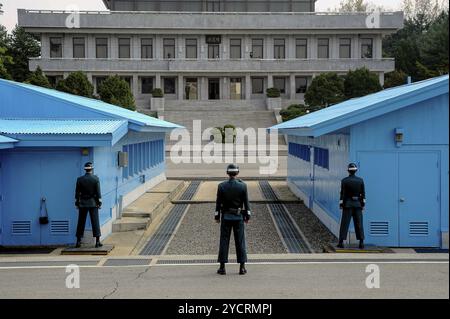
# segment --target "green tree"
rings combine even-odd
[[[11,64],[12,62],[12,57],[8,54],[9,40],[5,27],[2,25],[0,25],[0,78],[8,79],[10,80],[12,79],[8,71],[7,66]]]
[[[406,84],[407,82],[407,74],[400,70],[394,70],[396,71],[390,72],[385,75],[384,88],[389,88]]]
[[[43,73],[43,72],[39,65],[36,70],[29,75],[25,82],[26,83],[43,87],[48,88],[52,88],[52,87],[48,79]]]
[[[30,74],[29,65],[29,59],[31,58],[40,56],[40,46],[35,36],[31,34],[26,32],[22,27],[16,26],[11,35],[10,34],[9,48],[8,52],[12,57],[14,63],[7,65],[9,72],[15,81],[24,82]]]
[[[305,115],[314,111],[315,111],[315,109],[310,107],[308,107],[302,104],[293,104],[284,109],[280,110],[280,114],[282,118],[283,122],[286,121]]]
[[[448,73],[449,69],[449,12],[443,11],[430,26],[427,32],[423,35],[419,45],[422,55],[422,59],[421,64],[434,71],[438,74]]]
[[[353,71],[350,70],[347,74],[344,79],[344,92],[346,99],[364,96],[382,90],[382,86],[380,84],[378,76],[374,73],[369,71],[370,70],[364,67],[363,68],[357,69]]]
[[[56,87],[57,90],[76,95],[92,98],[93,94],[94,87],[90,82],[85,73],[81,71],[77,71],[69,74],[66,79],[59,81]]]
[[[134,110],[136,109],[135,102],[132,92],[128,83],[117,75],[113,76],[110,76],[102,82],[98,89],[98,92],[101,100],[105,102],[123,107],[127,109]]]
[[[320,108],[327,107],[333,104],[339,103],[345,99],[344,90],[344,80],[335,73],[333,71],[328,73],[323,73],[317,76],[313,79],[304,96],[305,102],[309,107],[315,107]]]

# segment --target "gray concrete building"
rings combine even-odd
[[[160,88],[164,90],[167,106],[193,105],[212,100],[218,100],[225,105],[244,103],[265,103],[265,89],[276,86],[281,91],[284,105],[302,101],[304,93],[312,78],[321,72],[334,71],[343,74],[349,70],[365,66],[378,74],[382,84],[386,72],[394,71],[394,60],[382,56],[382,37],[403,27],[403,12],[355,13],[315,12],[315,0],[169,0],[159,1],[137,0],[103,0],[108,11],[72,13],[74,12],[18,9],[18,23],[28,31],[40,36],[42,50],[41,57],[30,60],[30,70],[40,66],[53,82],[77,70],[85,71],[96,88],[107,75],[118,74],[127,80],[131,87],[139,108],[149,108],[152,88]]]

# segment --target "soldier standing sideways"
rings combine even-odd
[[[99,178],[93,174],[93,166],[91,162],[87,162],[84,167],[86,173],[78,178],[76,183],[75,204],[79,211],[79,216],[76,234],[77,240],[76,247],[81,247],[81,238],[83,237],[87,215],[89,213],[92,226],[93,235],[96,239],[95,247],[98,248],[103,246],[100,241],[101,232],[100,231],[98,208],[100,210],[102,203]]]
[[[358,169],[356,164],[350,163],[348,166],[348,170],[349,176],[345,178],[341,181],[340,202],[340,209],[342,209],[342,216],[341,221],[338,247],[342,248],[344,247],[343,242],[347,238],[347,234],[351,218],[353,217],[353,219],[356,236],[359,241],[359,248],[363,250],[364,246],[363,212],[365,205],[365,188],[363,179],[355,175]]]
[[[227,168],[228,180],[223,182],[218,185],[216,205],[215,218],[217,224],[221,222],[220,241],[220,245],[218,259],[220,266],[217,273],[222,275],[226,275],[225,265],[228,261],[229,245],[232,230],[233,230],[237,257],[237,261],[240,265],[239,275],[245,275],[247,272],[245,265],[247,258],[245,235],[245,225],[249,221],[251,214],[247,189],[247,185],[241,180],[236,178],[239,172],[239,167],[231,163]]]

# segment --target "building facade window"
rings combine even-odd
[[[325,169],[329,169],[329,150],[324,148],[316,147],[314,147],[314,164]]]
[[[62,38],[60,37],[51,37],[50,40],[50,57],[53,58],[62,58]]]
[[[262,39],[252,39],[252,50],[250,54],[250,57],[256,59],[263,59],[264,57],[264,40]]]
[[[285,39],[274,39],[274,58],[277,59],[285,59]]]
[[[208,44],[208,58],[211,59],[219,59],[220,57],[220,48],[219,44]]]
[[[198,98],[198,79],[196,78],[186,78],[185,94],[185,98],[188,100],[197,100]]]
[[[371,38],[362,38],[361,41],[361,58],[372,58],[373,56],[373,39]]]
[[[307,39],[303,38],[299,38],[297,39],[296,40],[296,58],[299,59],[307,59]]]
[[[151,94],[151,93],[153,89],[153,77],[142,77],[141,80],[141,93],[144,94]]]
[[[264,92],[264,78],[260,77],[252,77],[251,81],[252,83],[252,93],[255,94],[263,94]]]
[[[186,39],[186,43],[185,46],[186,46],[185,50],[186,54],[186,58],[191,59],[197,59],[197,39]]]
[[[122,149],[123,151],[128,153],[128,166],[122,168],[122,177],[126,179],[136,176],[136,175],[152,168],[159,165],[164,162],[164,140],[154,140],[156,141],[151,141],[139,143],[134,144],[124,145]]]
[[[233,100],[238,100],[242,99],[243,90],[242,89],[242,78],[230,78],[230,99]]]
[[[295,143],[290,142],[288,146],[288,153],[291,155],[301,159],[305,161],[310,162],[311,154],[310,147],[307,145]]]
[[[106,38],[96,38],[96,58],[99,58],[104,59],[108,58],[108,39]]]
[[[342,58],[351,58],[351,39],[349,38],[341,38],[339,41],[339,57]]]
[[[142,38],[141,41],[141,58],[144,59],[152,59],[153,57],[153,39],[151,38]]]
[[[295,79],[296,93],[305,93],[307,89],[307,83],[308,85],[307,77],[296,77]]]
[[[174,77],[167,77],[169,78],[164,78],[164,82],[163,80],[164,86],[164,93],[167,94],[175,94],[176,92],[176,78]]]
[[[62,80],[63,79],[63,75],[47,75],[47,77],[51,86],[54,88],[57,86],[58,82]]]
[[[166,59],[174,59],[175,57],[175,39],[171,38],[167,38],[163,39],[163,58]]]
[[[318,40],[318,58],[325,59],[329,58],[329,39],[327,38],[321,38],[319,39]]]
[[[131,45],[130,47],[131,39],[129,38],[120,38],[118,39],[119,47],[119,58],[128,59],[131,57]]]
[[[281,94],[285,94],[286,92],[286,78],[284,77],[274,77],[273,79],[274,87],[278,89],[280,89],[279,90]]]
[[[230,58],[233,59],[241,59],[241,39],[230,39]]]
[[[97,94],[100,87],[103,82],[104,81],[105,81],[107,77],[105,76],[99,76],[95,77],[95,83],[97,92]]]
[[[85,58],[85,38],[81,37],[74,37],[73,40],[73,58]]]

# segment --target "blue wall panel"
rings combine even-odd
[[[145,181],[149,181],[154,177],[164,172],[165,166],[165,162],[159,162],[150,168],[146,168],[144,164],[145,154],[143,153],[147,148],[143,145],[160,141],[162,147],[153,150],[153,154],[157,151],[164,152],[164,133],[140,133],[131,131],[125,136],[113,147],[97,147],[93,149],[93,159],[95,167],[94,173],[99,176],[101,183],[103,202],[103,206],[100,212],[100,221],[102,225],[111,219],[111,209],[118,204],[119,196],[125,195],[139,186]],[[118,152],[126,150],[130,151],[129,158],[129,166],[126,168],[120,168],[117,164],[117,158]],[[146,156],[153,156],[152,152]]]

